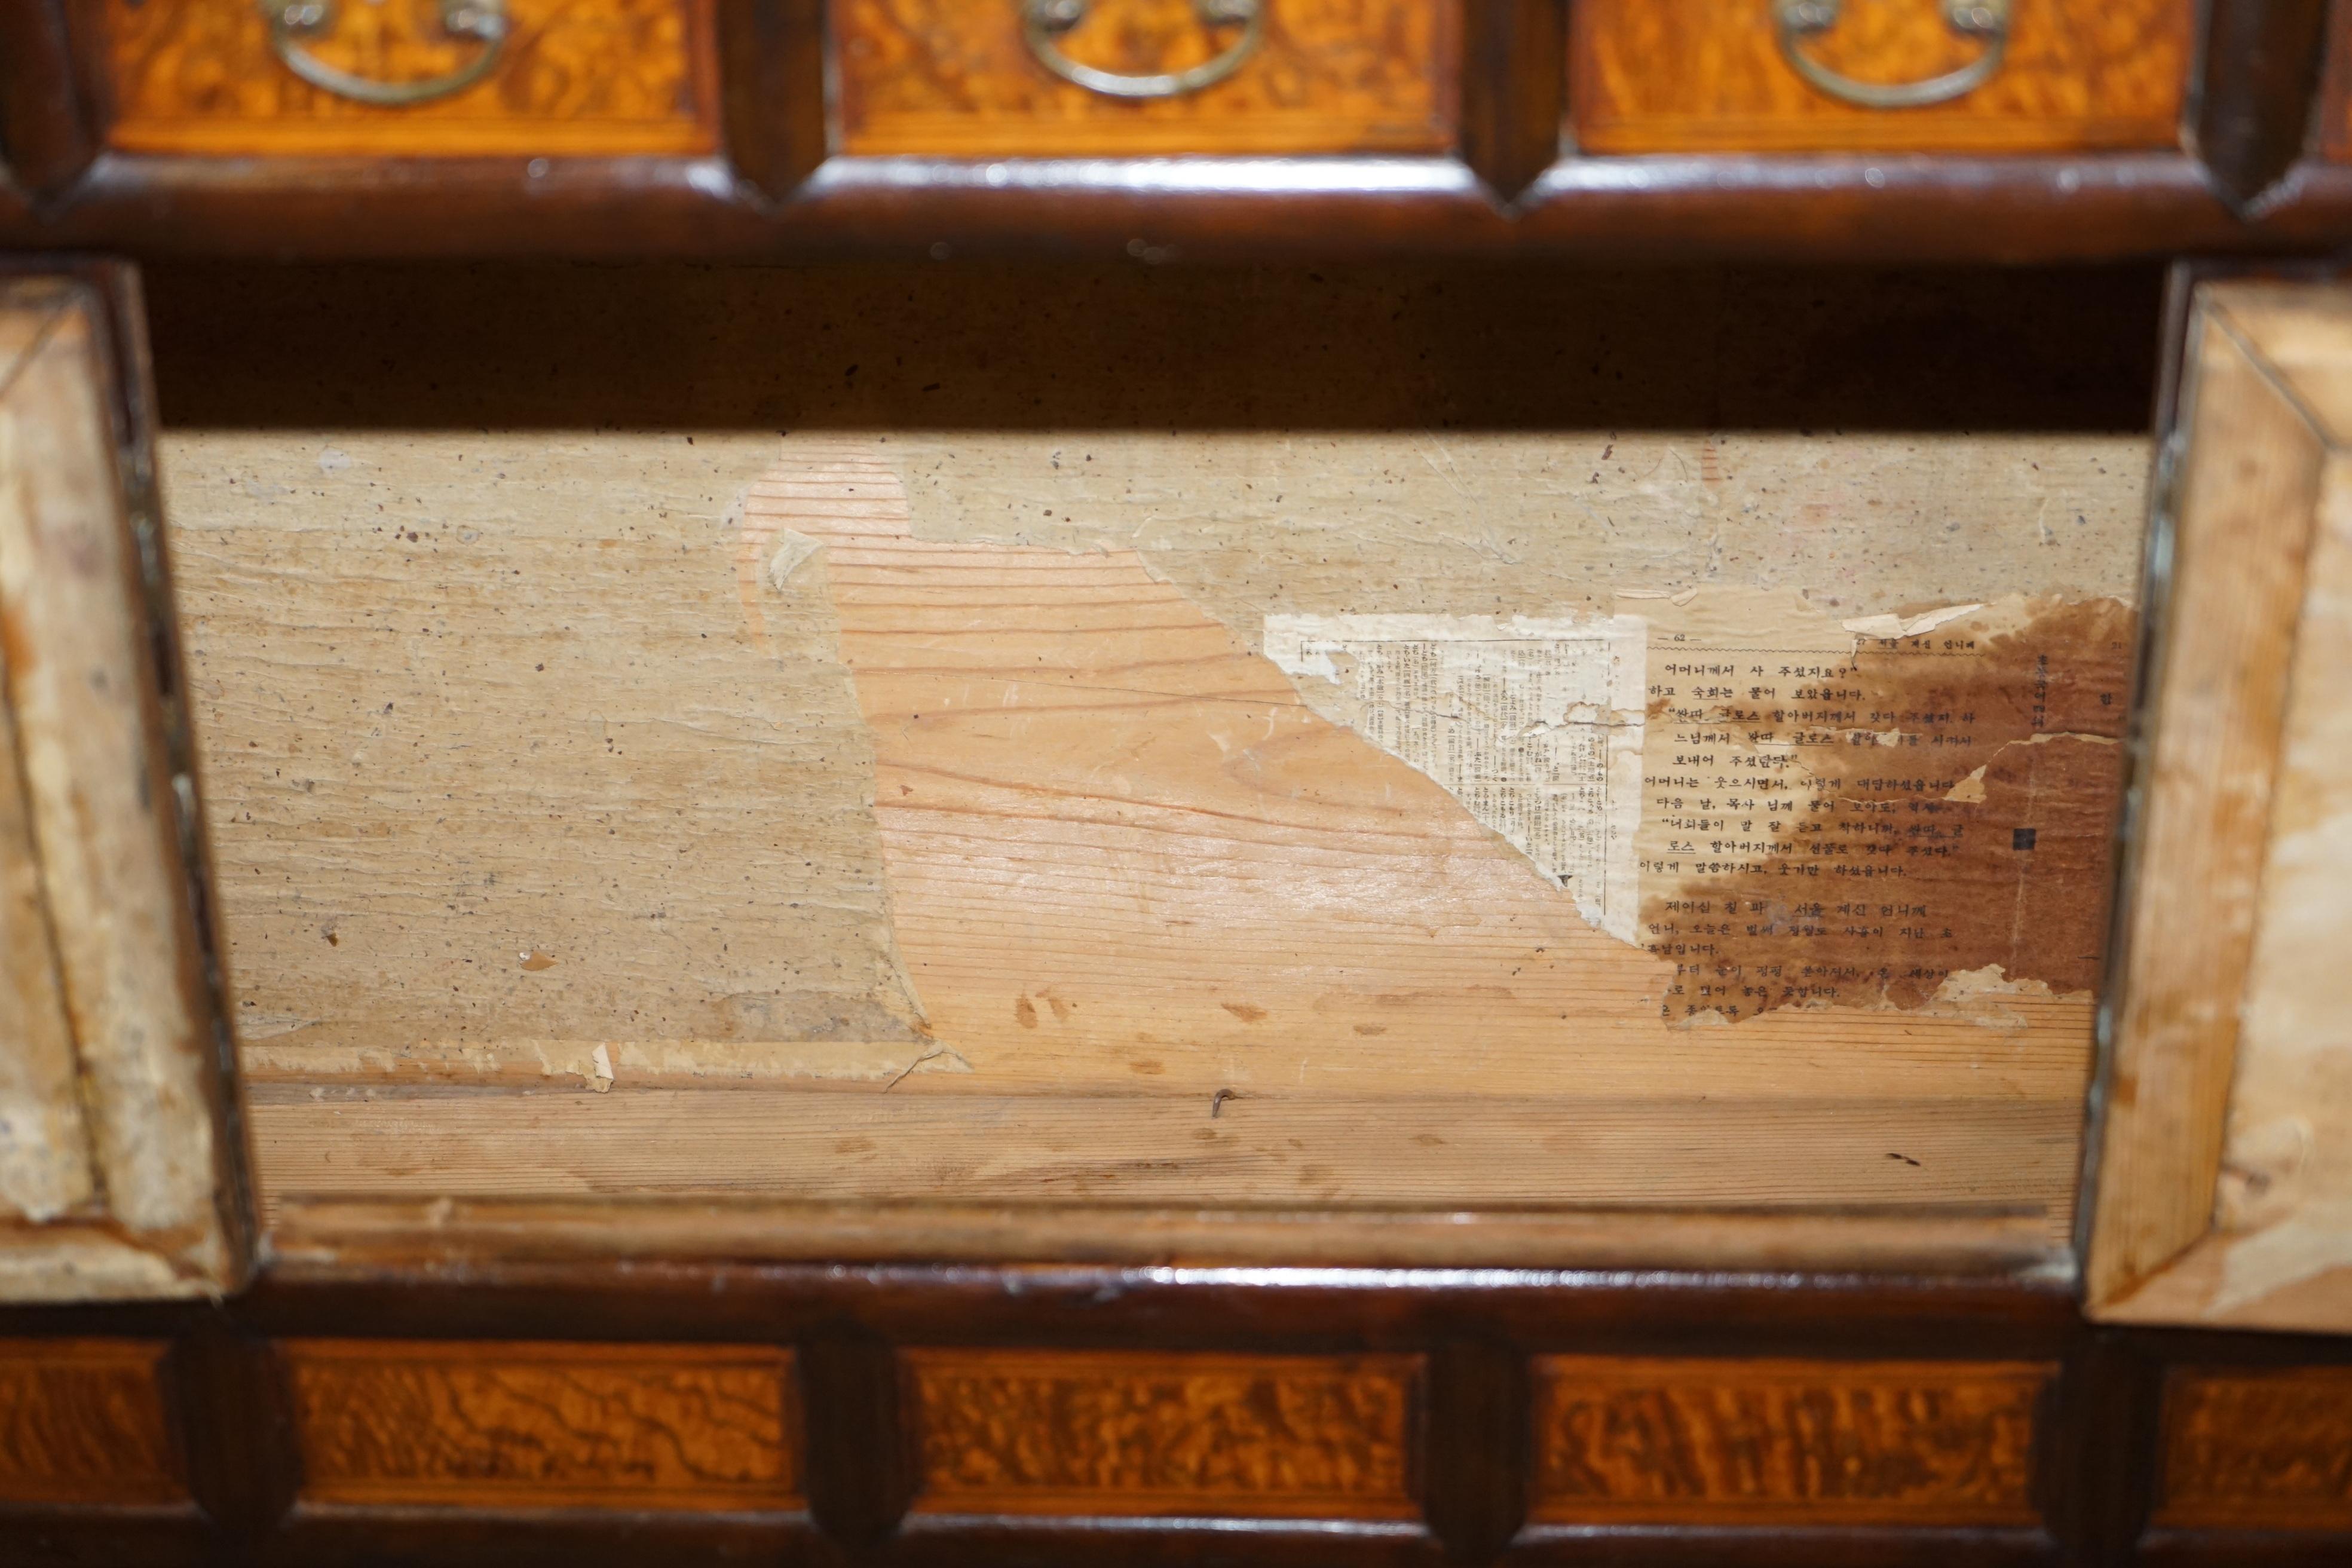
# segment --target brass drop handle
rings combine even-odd
[[[1072,59],[1060,49],[1058,39],[1084,21],[1090,0],[1022,0],[1024,41],[1036,58],[1055,75],[1097,94],[1130,100],[1169,98],[1196,92],[1232,77],[1264,39],[1265,0],[1192,0],[1202,26],[1212,30],[1239,26],[1242,34],[1217,57],[1183,71],[1144,75],[1129,75],[1104,70]]]
[[[2011,0],[1940,0],[1946,24],[1955,34],[1983,40],[1984,51],[1965,66],[1936,77],[1907,83],[1883,84],[1860,81],[1822,65],[1806,52],[1803,41],[1833,29],[1841,15],[1843,0],[1774,0],[1776,35],[1780,51],[1799,75],[1821,91],[1849,103],[1874,110],[1895,110],[1929,106],[1959,98],[1991,79],[2000,68],[2009,40]]]
[[[337,0],[261,0],[261,8],[269,25],[272,47],[288,68],[306,82],[337,96],[380,107],[410,106],[454,94],[485,79],[495,67],[509,31],[505,0],[439,0],[439,20],[442,29],[454,38],[477,40],[484,47],[461,68],[439,77],[412,81],[387,82],[359,76],[324,63],[304,47],[304,41],[322,35],[333,26]]]

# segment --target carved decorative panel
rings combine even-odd
[[[293,1394],[308,1500],[370,1504],[641,1509],[779,1508],[793,1505],[798,1487],[788,1412],[789,1356],[768,1348],[404,1342],[293,1341],[281,1346]]]
[[[716,67],[708,0],[507,0],[508,35],[481,79],[450,93],[395,107],[360,102],[302,79],[275,51],[270,26],[253,0],[106,0],[107,53],[118,112],[110,140],[123,150],[167,153],[402,154],[416,155],[695,153],[715,147]],[[441,26],[439,0],[342,1],[321,31],[300,46],[324,66],[374,83],[410,84],[451,79],[478,58],[484,45],[452,36]]]
[[[1557,1522],[1754,1522],[1955,1524],[2032,1523],[2031,1484],[2035,1404],[2057,1371],[2053,1365],[1606,1359],[1563,1356],[1538,1360],[1534,1516]]]
[[[172,1503],[185,1499],[157,1378],[163,1346],[151,1342],[0,1340],[0,1502],[131,1505]]]
[[[2156,1520],[2168,1526],[2352,1530],[2352,1367],[2299,1367],[2254,1371],[2178,1370],[2168,1379],[2164,1418],[2163,1464]]]
[[[1409,1356],[1338,1358],[1151,1353],[914,1351],[905,1356],[919,1436],[921,1482],[918,1510],[961,1514],[1392,1518],[1414,1514],[1411,1452],[1419,1358]]]

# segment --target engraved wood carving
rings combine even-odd
[[[118,112],[110,140],[123,150],[165,153],[398,154],[417,155],[697,153],[715,147],[716,79],[709,0],[509,0],[509,32],[498,64],[481,83],[441,100],[391,109],[359,103],[303,82],[273,54],[268,22],[251,0],[106,0],[107,53]],[[337,6],[331,29],[307,46],[322,63],[373,80],[410,81],[441,77],[467,64],[483,46],[443,31],[436,0],[394,0],[383,5],[347,2]]]
[[[1835,1363],[1561,1357],[1538,1358],[1533,1516],[1556,1522],[1737,1522],[1961,1524],[2031,1523],[2035,1518],[2030,1497],[2035,1403],[2057,1369],[2039,1364]]]
[[[528,1343],[294,1341],[281,1346],[296,1413],[308,1499],[320,1501],[435,1506],[505,1506],[631,1509],[769,1509],[793,1506],[798,1487],[789,1412],[789,1355],[766,1348]]]
[[[1169,153],[1441,152],[1452,143],[1456,48],[1454,8],[1427,0],[1267,0],[1265,42],[1228,81],[1195,93],[1142,101],[1107,98],[1057,79],[1028,52],[1015,0],[847,0],[835,12],[842,146],[849,153],[933,153],[965,156]],[[1217,54],[1221,37],[1203,29],[1190,0],[1096,0],[1084,22],[1061,41],[1078,62],[1128,74],[1185,70]]]
[[[134,1505],[167,1504],[185,1499],[157,1378],[163,1345],[148,1342],[0,1340],[0,1502]]]
[[[2252,1371],[2176,1369],[2168,1380],[2158,1524],[2185,1527],[2352,1530],[2352,1367],[2296,1367]]]
[[[1572,7],[1570,104],[1580,146],[1600,153],[1729,150],[1875,149],[2003,152],[2173,145],[2192,50],[2190,0],[2117,0],[2082,5],[2061,0],[2015,0],[2007,57],[1988,83],[1949,103],[1889,111],[1849,105],[1809,86],[1780,55],[1770,0],[1584,0]],[[1982,52],[1983,43],[1955,35],[1936,0],[1847,0],[1834,26],[1805,46],[1828,68],[1867,82],[1917,81],[1961,68]]]
[[[1083,1353],[957,1350],[906,1352],[921,1455],[918,1510],[955,1514],[1181,1516],[1387,1519],[1414,1514],[1410,1449],[1419,1358],[1397,1355],[1333,1358],[1117,1352]]]

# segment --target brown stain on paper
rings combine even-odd
[[[1709,716],[1717,732],[1799,736],[1793,753],[1811,787],[1717,797],[1722,773],[1697,781],[1715,810],[1744,799],[1752,809],[1726,812],[1713,837],[1694,838],[1692,860],[1763,841],[1772,851],[1733,872],[1645,878],[1644,940],[1679,963],[1667,1016],[1717,1013],[1729,1021],[1798,1004],[1923,1007],[1957,974],[1997,965],[2009,984],[2038,982],[2060,994],[2095,991],[2103,967],[2136,616],[2127,605],[2096,600],[2032,605],[2021,626],[1995,635],[1971,634],[1966,622],[1892,642],[1866,637],[1840,668],[1790,683],[1774,664]]]

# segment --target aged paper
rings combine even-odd
[[[1264,626],[1264,652],[1285,673],[1332,688],[1333,716],[1433,779],[1571,895],[1587,920],[1625,941],[1635,941],[1638,911],[1636,836],[1643,772],[1644,623],[1636,616],[1546,619],[1416,615],[1269,616]]]

